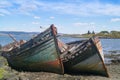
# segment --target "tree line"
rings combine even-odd
[[[95,31],[90,32],[89,29],[87,33],[88,34],[83,34],[83,37],[88,37],[97,36],[103,38],[120,38],[120,31],[109,31],[111,32],[107,31],[102,31],[98,33],[95,33]]]

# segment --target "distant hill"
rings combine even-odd
[[[15,35],[32,35],[40,33],[38,32],[28,32],[16,31],[0,31],[0,35],[6,35],[10,34]]]
[[[8,34],[15,35],[19,35],[17,36],[22,35],[31,35],[29,36],[39,34],[41,32],[28,32],[16,31],[0,31],[0,36],[8,36]],[[58,36],[65,35],[62,33],[58,33]]]
[[[87,34],[89,33],[83,34],[70,34],[58,33],[58,36],[69,37],[74,37],[85,38],[89,38],[93,36],[97,36],[101,38],[119,38],[120,40],[120,31],[109,31],[111,32],[106,31],[102,31],[98,33],[96,33],[92,34],[94,33],[91,33]],[[0,36],[8,36],[8,34],[15,35],[20,36],[18,35],[25,36],[31,36],[41,33],[39,32],[26,32],[18,31],[20,32],[16,31],[0,31]]]

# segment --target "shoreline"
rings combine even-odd
[[[83,37],[79,36],[72,36],[68,35],[66,36],[63,35],[59,37],[65,37],[78,38],[90,38],[94,36],[88,37],[81,36]],[[101,39],[120,39],[120,38],[115,38],[105,37],[101,37],[97,36]]]

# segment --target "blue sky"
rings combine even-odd
[[[119,31],[120,29],[120,0],[0,0],[0,31],[17,31],[36,32],[40,32],[47,28],[52,24],[56,24],[55,25],[57,28],[59,33],[63,33],[76,34],[86,33],[88,30],[92,31],[99,32],[103,30],[112,31],[110,30],[115,30]],[[40,26],[44,27],[41,29],[38,27]]]

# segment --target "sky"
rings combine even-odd
[[[106,31],[110,31],[114,30],[119,31],[120,29],[120,0],[0,0],[0,31],[16,31],[35,32],[40,32],[44,30],[50,26],[52,24],[54,24],[57,28],[59,33],[78,34],[87,33],[88,31],[88,30],[92,32],[93,31],[98,32],[108,30]],[[42,28],[39,27],[42,26]]]

